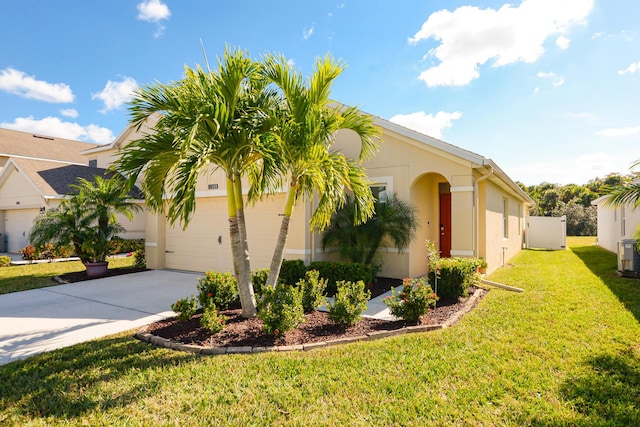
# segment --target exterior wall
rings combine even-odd
[[[0,187],[0,209],[17,209],[46,207],[44,200],[32,183],[30,182],[11,165],[10,169],[6,172],[10,173]]]
[[[520,201],[490,181],[482,181],[479,186],[481,188],[480,195],[483,202],[480,206],[480,226],[479,233],[480,237],[479,256],[485,259],[488,264],[487,271],[490,272],[501,266],[522,249],[525,218],[526,213]],[[508,205],[508,224],[507,237],[504,236],[503,205],[505,199]]]
[[[618,242],[624,239],[632,239],[635,231],[640,225],[640,209],[633,209],[629,207],[622,207],[616,208],[604,206],[604,200],[597,201],[597,244],[602,247],[612,252],[617,253],[618,249]]]

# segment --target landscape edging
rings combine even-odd
[[[146,326],[133,335],[137,339],[164,348],[205,355],[238,354],[273,352],[306,351],[338,345],[342,345],[360,341],[381,339],[393,336],[398,336],[412,333],[427,332],[446,328],[454,325],[467,313],[472,309],[484,290],[478,287],[467,300],[461,309],[443,323],[436,324],[409,326],[394,330],[372,332],[362,336],[348,337],[327,341],[304,344],[280,346],[238,346],[216,347],[207,347],[184,343],[157,336],[144,331]]]

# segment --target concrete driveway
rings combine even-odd
[[[196,285],[199,274],[162,270],[152,270],[143,272],[14,293],[0,295],[0,365],[35,354],[64,347],[139,327],[174,315],[169,306],[178,299],[197,293]]]

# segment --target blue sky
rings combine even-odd
[[[222,53],[226,44],[247,49],[256,59],[266,52],[283,53],[300,70],[309,75],[315,58],[329,52],[349,65],[336,82],[332,98],[493,159],[515,180],[528,184],[547,182],[580,184],[611,172],[627,173],[633,161],[640,157],[640,3],[635,0],[578,0],[468,1],[411,0],[279,1],[136,0],[98,1],[72,0],[0,0],[0,127],[106,144],[125,128],[128,116],[125,103],[138,85],[181,79],[185,65],[204,64],[201,42],[211,61]]]

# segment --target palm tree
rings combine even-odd
[[[134,213],[143,210],[138,204],[131,200],[124,182],[120,177],[116,175],[108,179],[96,175],[94,181],[90,181],[83,178],[78,178],[77,183],[70,186],[80,194],[81,194],[85,204],[90,207],[87,213],[91,218],[97,220],[98,229],[103,235],[114,234],[112,230],[109,229],[111,225],[117,222],[116,213],[124,214],[130,221],[134,218]]]
[[[354,206],[351,200],[335,213],[329,226],[323,236],[322,243],[324,248],[331,245],[336,245],[341,256],[354,262],[372,264],[380,246],[384,239],[390,239],[396,249],[402,251],[408,247],[415,233],[418,224],[416,210],[410,203],[401,200],[394,194],[384,203],[376,202],[375,207],[375,213],[371,219],[358,225],[354,221]]]
[[[293,208],[299,200],[310,200],[315,193],[318,198],[318,204],[310,220],[311,230],[322,230],[329,224],[332,213],[345,202],[345,190],[351,190],[355,203],[354,213],[357,223],[371,216],[374,200],[370,190],[368,177],[360,163],[370,157],[377,148],[375,141],[378,131],[371,117],[361,113],[358,109],[332,105],[329,98],[333,82],[344,69],[344,65],[328,55],[317,60],[311,77],[305,81],[301,74],[297,73],[283,56],[269,56],[265,57],[263,72],[267,79],[276,85],[282,97],[281,116],[278,128],[278,135],[282,144],[282,165],[290,182],[280,230],[270,268],[267,285],[274,286],[277,281],[281,266]],[[360,138],[362,148],[358,160],[347,159],[343,154],[331,151],[336,132],[342,129],[354,130]]]
[[[608,196],[610,197],[606,200],[605,205],[617,207],[628,205],[634,208],[640,207],[640,180],[637,179],[630,182],[619,185],[609,189]],[[640,166],[640,159],[632,164],[631,169],[633,169]]]
[[[148,205],[154,211],[164,213],[171,225],[180,222],[185,229],[196,207],[195,191],[198,174],[212,165],[225,172],[230,235],[235,272],[237,277],[243,317],[254,317],[257,312],[250,271],[249,255],[244,224],[244,203],[241,177],[260,177],[260,186],[271,186],[277,179],[277,140],[268,132],[272,124],[272,113],[277,105],[259,73],[260,65],[241,50],[232,51],[227,48],[215,71],[187,67],[182,80],[168,84],[157,83],[146,87],[136,93],[130,105],[131,122],[139,127],[152,116],[158,119],[154,133],[131,143],[122,150],[122,156],[112,167],[128,177],[130,184],[143,175],[143,187]],[[257,186],[250,189],[250,194],[258,196],[262,191]]]
[[[117,177],[106,179],[96,175],[94,182],[79,177],[76,184],[70,186],[77,192],[67,199],[63,200],[59,206],[44,213],[36,218],[30,237],[32,244],[37,247],[47,243],[52,243],[64,246],[72,245],[77,255],[85,265],[92,262],[104,262],[109,252],[109,241],[125,229],[117,223],[116,212],[122,213],[132,220],[134,212],[141,209],[138,205],[129,200],[123,181]]]

